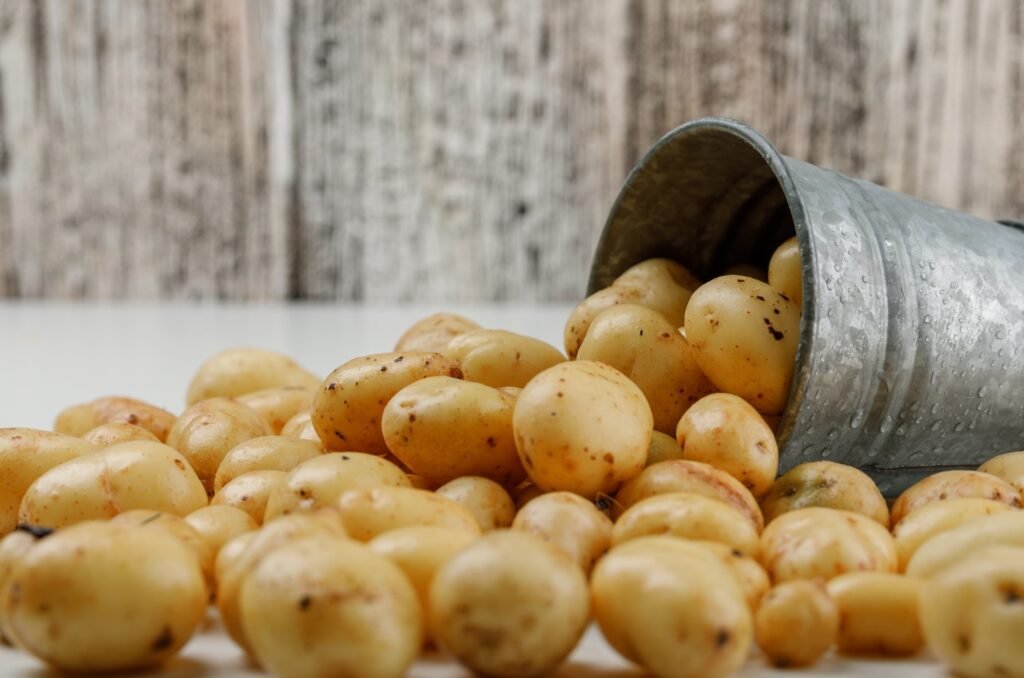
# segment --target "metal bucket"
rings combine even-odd
[[[995,454],[1024,448],[1024,230],[943,208],[782,155],[754,129],[730,119],[706,118],[687,123],[664,136],[631,172],[610,212],[594,258],[589,285],[591,293],[606,286],[629,266],[653,256],[677,259],[705,280],[740,262],[765,267],[776,246],[795,233],[800,243],[803,273],[802,327],[792,387],[778,430],[782,470],[807,461],[827,459],[857,466],[872,475],[888,497],[938,469],[972,468]]]

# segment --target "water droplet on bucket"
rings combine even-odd
[[[880,433],[888,433],[892,430],[893,426],[893,419],[890,415],[886,415],[883,420],[880,426]]]
[[[859,428],[863,425],[865,417],[865,413],[863,409],[858,409],[850,420],[850,426],[853,430]]]
[[[965,430],[966,426],[964,422],[958,422],[954,427],[954,432],[961,432]]]
[[[928,264],[929,269],[934,270],[936,269],[936,263],[933,261],[929,261]]]
[[[828,440],[835,440],[839,435],[839,431],[837,428],[833,428],[828,431],[827,436]]]
[[[926,314],[923,319],[924,324],[930,324],[932,320],[931,316]]]
[[[997,340],[1001,340],[1005,338],[1005,333],[1003,329],[998,327],[995,331],[994,335]]]
[[[826,458],[830,457],[831,455],[831,449],[827,448],[824,448],[821,453],[821,457]]]
[[[936,414],[940,408],[940,404],[939,403],[935,403],[930,409],[931,414]]]
[[[986,396],[987,392],[987,386],[983,386],[977,390],[977,395],[979,398],[983,398]]]
[[[933,422],[933,423],[930,428],[931,431],[939,431],[941,427],[941,421],[936,420],[938,421]]]
[[[813,446],[807,445],[801,452],[802,456],[806,458],[806,457],[810,457],[814,454],[815,450]]]

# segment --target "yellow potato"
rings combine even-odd
[[[213,505],[198,509],[186,516],[185,520],[200,536],[214,555],[214,560],[226,543],[241,535],[259,528],[258,523],[247,513],[235,507],[224,505]]]
[[[937,534],[920,545],[911,558],[906,568],[907,575],[922,578],[932,577],[960,561],[989,546],[1000,545],[1024,548],[1024,511],[1009,511],[980,518],[950,530]]]
[[[437,488],[435,494],[445,497],[460,504],[472,514],[483,532],[510,526],[516,513],[515,505],[510,495],[501,485],[487,478],[471,476],[465,476],[451,481]]]
[[[721,542],[702,540],[686,540],[700,545],[712,553],[725,567],[732,574],[751,610],[756,612],[761,600],[771,587],[771,583],[767,573],[756,558],[745,554],[739,550]]]
[[[829,651],[839,633],[840,622],[838,608],[820,581],[794,580],[779,584],[766,594],[757,610],[755,617],[755,628],[758,645],[771,663],[780,668],[798,668],[811,666]]]
[[[436,313],[420,320],[413,324],[399,339],[394,350],[398,352],[416,351],[421,352],[443,353],[453,338],[481,328],[479,324],[469,319],[454,313]]]
[[[319,388],[313,402],[312,421],[315,430],[327,450],[360,451],[383,455],[389,451],[380,425],[386,404],[404,387],[426,377],[439,376],[462,377],[462,373],[457,363],[439,354],[430,353],[405,352],[376,354],[350,360],[334,370]]]
[[[42,536],[48,536],[48,531],[42,531],[38,535],[26,528],[16,530],[0,539],[0,642],[11,643],[13,639],[8,627],[3,602],[7,596],[6,588],[11,575],[15,567],[25,556]]]
[[[673,434],[681,417],[693,403],[714,390],[711,383],[698,368],[686,341],[660,313],[639,305],[623,304],[604,310],[593,319],[585,339],[578,350],[577,359],[601,362],[617,369],[631,379],[643,392],[651,408],[656,430]]]
[[[611,493],[642,470],[645,463],[653,426],[651,411],[641,390],[621,373],[605,364],[588,361],[560,363],[538,375],[525,387],[515,403],[513,424],[519,456],[532,482],[544,491],[562,490],[571,491],[586,497],[593,497],[599,493]]]
[[[910,513],[932,502],[967,497],[983,498],[1001,502],[1015,508],[1021,508],[1021,496],[1019,490],[1001,478],[983,472],[960,470],[952,470],[934,474],[923,479],[904,491],[892,506],[891,513],[892,526],[896,526]]]
[[[1024,675],[1024,590],[1024,549],[1019,547],[989,546],[971,554],[934,577],[923,582],[920,593],[919,619],[928,645],[957,675],[975,678],[1000,678]]]
[[[0,536],[6,535],[17,527],[19,507],[26,492],[37,479],[51,469],[65,462],[98,449],[93,444],[72,436],[25,428],[0,428],[0,516]]]
[[[259,524],[263,524],[267,505],[271,495],[278,486],[283,484],[287,476],[286,472],[271,470],[263,470],[250,472],[237,477],[218,491],[210,501],[210,505],[225,505],[234,507],[245,512]]]
[[[978,471],[991,474],[1004,480],[1012,485],[1019,491],[1024,491],[1024,451],[1017,451],[999,455],[988,460],[979,467]]]
[[[214,489],[218,492],[228,483],[246,473],[261,470],[276,470],[288,472],[300,464],[322,455],[322,449],[320,445],[311,441],[291,438],[283,436],[262,436],[241,442],[230,450],[219,464],[214,479]]]
[[[203,577],[192,550],[162,530],[105,522],[85,522],[60,531],[37,543],[14,568],[2,604],[4,615],[18,644],[49,664],[63,671],[86,672],[110,672],[142,669],[159,665],[185,645],[202,620],[207,600]]]
[[[143,401],[131,398],[116,396],[109,396],[67,408],[59,414],[54,425],[54,432],[81,437],[99,425],[115,423],[125,423],[141,427],[151,432],[161,442],[165,441],[176,418],[172,413]]]
[[[743,664],[748,654],[752,638],[751,614],[740,588],[718,559],[701,544],[663,535],[638,539],[613,548],[595,567],[591,580],[593,615],[608,643],[626,658],[641,665],[656,676],[729,676]]]
[[[242,560],[246,550],[261,532],[257,529],[252,531],[244,532],[226,542],[217,553],[214,563],[215,582],[219,586],[224,579]]]
[[[957,498],[925,505],[906,516],[892,531],[899,556],[900,571],[904,571],[914,554],[921,545],[936,535],[953,529],[992,514],[1015,510],[1004,503],[988,499],[970,498]]]
[[[459,364],[466,380],[494,387],[524,387],[529,380],[549,367],[565,361],[565,357],[554,347],[538,339],[502,330],[479,329],[454,337],[442,353]]]
[[[828,593],[838,608],[841,621],[837,641],[839,651],[852,654],[862,653],[901,656],[916,654],[923,646],[924,642],[918,618],[918,603],[921,583],[918,579],[890,573],[872,572],[850,572],[831,579],[827,585]]]
[[[206,493],[195,473],[180,454],[166,445],[154,442],[134,441],[119,444],[69,460],[41,475],[26,491],[19,510],[19,519],[21,523],[57,528],[88,520],[111,518],[119,513],[133,509],[144,509],[183,516],[207,504]]]
[[[743,399],[728,393],[716,393],[704,397],[690,407],[678,422],[676,429],[677,440],[686,459],[706,463],[725,471],[742,482],[757,499],[767,493],[776,477],[779,459],[778,448],[773,432],[757,411]]]
[[[497,530],[488,533],[456,554],[436,572],[430,590],[429,625],[439,643],[474,672],[492,676],[537,675],[549,673],[568,656],[585,630],[589,609],[586,579],[580,570],[563,554],[533,535],[513,530]]]
[[[613,526],[611,520],[586,499],[569,492],[552,492],[538,497],[520,510],[512,522],[512,529],[530,532],[562,551],[581,567],[584,573],[589,573],[597,560],[611,547]]]
[[[302,463],[293,468],[281,484],[271,493],[265,509],[264,520],[269,521],[279,516],[298,511],[307,511],[334,505],[342,494],[354,488],[370,488],[379,486],[410,487],[411,483],[405,473],[399,467],[378,456],[355,452],[323,454]]]
[[[775,583],[798,579],[830,579],[846,572],[859,571],[895,572],[898,567],[898,558],[894,540],[887,530],[874,521],[858,513],[829,508],[811,507],[787,512],[768,524],[761,538],[761,561]]]
[[[799,245],[795,236],[782,243],[775,251],[770,261],[767,276],[767,282],[781,293],[789,298],[799,308],[802,303],[802,268]]]
[[[649,447],[645,467],[651,466],[662,461],[678,459],[683,459],[683,454],[682,449],[675,437],[655,430],[652,434],[651,443]]]
[[[818,507],[840,509],[863,514],[888,529],[890,523],[888,506],[878,487],[870,477],[855,467],[828,461],[818,461],[797,465],[778,478],[760,501],[766,522],[770,522],[785,512],[808,507]]]
[[[311,419],[312,415],[311,411],[307,410],[297,413],[285,423],[280,432],[281,436],[311,440],[320,444],[320,439],[313,428]]]
[[[296,386],[314,390],[320,385],[321,379],[303,368],[289,357],[273,351],[253,348],[235,348],[226,350],[213,356],[203,363],[189,384],[187,394],[187,404],[191,406],[200,401],[215,398],[233,398],[265,389]]]
[[[212,591],[214,584],[214,560],[216,553],[197,530],[182,517],[172,514],[142,509],[134,509],[120,513],[112,518],[111,522],[120,524],[133,525],[163,531],[179,540],[192,551],[203,574],[208,590]]]
[[[288,422],[296,415],[302,412],[308,412],[311,406],[315,388],[298,386],[287,386],[264,389],[243,395],[236,398],[239,402],[251,408],[261,416],[274,434],[279,434],[284,426]]]
[[[768,284],[740,276],[722,276],[705,284],[694,292],[686,311],[685,330],[696,361],[702,371],[719,390],[741,396],[763,414],[779,414],[784,409],[794,368],[800,330],[800,308]]]
[[[148,430],[136,425],[118,422],[114,423],[102,424],[84,434],[82,439],[98,448],[102,448],[123,442],[140,441],[161,442],[158,438]]]
[[[653,496],[635,503],[618,518],[612,532],[612,544],[616,545],[645,536],[665,534],[692,540],[703,540],[724,543],[746,555],[757,557],[759,548],[759,536],[755,528],[738,510],[721,500],[690,492],[673,492]]]
[[[366,541],[391,530],[412,525],[431,525],[463,530],[475,535],[480,535],[480,528],[472,515],[459,503],[425,490],[420,490],[409,487],[376,486],[352,489],[342,493],[337,503],[345,530],[355,539]]]

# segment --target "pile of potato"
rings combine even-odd
[[[940,472],[910,488],[890,507],[869,476],[829,460],[803,464],[777,478],[779,458],[773,428],[786,403],[800,331],[801,259],[794,239],[777,250],[766,276],[747,270],[702,284],[680,265],[661,258],[640,263],[574,309],[565,327],[565,354],[543,342],[444,313],[418,321],[390,352],[354,358],[321,379],[284,356],[256,349],[229,349],[199,367],[180,416],[130,398],[106,397],[62,411],[52,431],[0,429],[0,634],[10,643],[65,671],[111,671],[155,667],[179,650],[202,625],[212,603],[230,637],[268,671],[283,676],[401,676],[421,653],[440,648],[474,671],[500,677],[551,672],[569,655],[592,620],[616,651],[659,677],[729,675],[750,659],[756,644],[767,661],[779,667],[809,667],[830,651],[909,657],[926,646],[965,676],[1024,676],[1024,511],[1024,451],[996,456],[977,471]]]

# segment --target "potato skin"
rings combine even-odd
[[[538,339],[502,330],[491,330],[479,329],[454,337],[442,353],[459,364],[466,380],[487,385],[496,388],[525,386],[528,381],[547,368],[566,360],[565,356],[554,347]]]
[[[286,423],[299,413],[310,409],[315,391],[315,387],[291,386],[264,389],[248,393],[237,398],[239,402],[249,407],[261,416],[275,435],[279,434]]]
[[[906,567],[907,575],[922,578],[932,577],[974,553],[994,545],[1018,547],[1024,548],[1024,512],[1013,510],[979,518],[968,523],[936,535],[924,542],[914,553]]]
[[[612,533],[612,542],[615,546],[644,536],[666,534],[692,540],[703,540],[724,543],[748,556],[757,557],[759,550],[759,536],[754,526],[733,507],[721,500],[690,492],[671,492],[652,496],[635,503],[622,514],[615,523]]]
[[[109,521],[116,524],[134,525],[152,530],[159,530],[177,539],[192,552],[204,576],[204,581],[208,591],[213,591],[214,579],[213,571],[215,552],[195,528],[178,515],[142,509],[133,509],[119,513]]]
[[[247,513],[260,525],[264,522],[267,504],[275,489],[285,481],[287,472],[272,470],[261,470],[248,472],[233,479],[218,491],[210,501],[210,505],[223,505],[235,507]]]
[[[249,514],[237,508],[226,505],[212,505],[195,510],[186,516],[185,521],[197,532],[213,553],[214,561],[224,545],[239,536],[248,532],[257,530],[260,526]]]
[[[502,486],[490,479],[476,476],[464,476],[453,480],[437,488],[435,494],[452,500],[466,508],[473,516],[483,532],[511,526],[516,513],[515,505],[510,495]]]
[[[893,505],[891,511],[892,526],[897,526],[907,515],[923,506],[935,501],[941,501],[959,497],[973,497],[989,499],[1005,503],[1013,508],[1021,508],[1021,496],[1019,490],[1009,483],[991,474],[976,471],[952,470],[934,474],[923,479],[903,492]]]
[[[25,529],[19,529],[8,534],[0,540],[0,643],[13,644],[12,634],[9,630],[3,601],[7,598],[6,588],[15,567],[34,546],[40,537]]]
[[[769,264],[767,282],[781,293],[790,298],[799,309],[802,303],[802,267],[799,246],[797,238],[793,236],[781,244],[774,252]]]
[[[758,645],[772,664],[780,668],[796,668],[812,666],[830,650],[839,632],[840,622],[838,608],[820,581],[792,580],[772,588],[763,598],[755,616],[755,628]]]
[[[351,489],[341,494],[336,504],[341,515],[342,524],[353,539],[367,541],[388,531],[412,525],[433,525],[463,530],[475,535],[480,535],[480,528],[475,519],[461,504],[429,491],[405,487],[378,486]]]
[[[453,338],[481,328],[479,324],[458,314],[441,312],[425,317],[410,326],[397,342],[394,351],[399,352],[405,352],[409,351],[422,352],[443,353]]]
[[[512,522],[512,528],[534,534],[563,552],[581,567],[584,573],[589,574],[596,562],[611,547],[613,525],[610,519],[591,502],[575,494],[567,492],[552,492],[537,497],[519,510]]]
[[[1015,451],[995,456],[979,466],[978,471],[991,474],[1004,480],[1012,485],[1020,491],[1024,493],[1024,451]]]
[[[905,517],[892,531],[899,555],[900,571],[904,571],[916,551],[925,543],[937,535],[990,515],[1015,510],[1004,503],[988,499],[970,498],[956,498],[950,500],[935,502],[923,506]]]
[[[653,418],[645,397],[638,387],[618,371],[604,364],[588,361],[573,361],[559,364],[539,374],[525,387],[515,403],[513,425],[519,456],[532,482],[544,491],[571,491],[589,498],[601,493],[614,493],[622,483],[639,473],[644,467],[653,427]]]
[[[300,464],[320,456],[323,450],[318,443],[276,435],[252,438],[238,444],[227,453],[218,466],[214,479],[214,490],[219,492],[228,482],[243,474],[259,470],[276,470],[288,472]]]
[[[175,415],[161,408],[137,399],[120,396],[107,396],[85,403],[67,408],[58,415],[54,425],[54,432],[75,436],[82,436],[102,424],[125,423],[139,426],[149,431],[161,442],[165,442],[170,430],[176,419]]]
[[[827,585],[828,593],[837,605],[841,621],[837,642],[839,651],[844,653],[901,656],[913,655],[923,648],[924,642],[918,616],[918,605],[921,583],[918,579],[897,574],[876,572],[850,572],[831,579]]]
[[[814,507],[832,508],[856,512],[871,518],[887,529],[890,524],[889,508],[878,487],[870,477],[855,467],[828,461],[818,461],[797,465],[778,478],[761,500],[761,507],[766,521],[770,522],[785,512],[801,508]]]
[[[320,385],[320,378],[306,370],[288,356],[272,351],[254,348],[233,348],[221,352],[211,357],[201,365],[188,386],[186,401],[189,406],[211,398],[232,398],[265,389],[296,386],[313,389]]]
[[[108,447],[122,442],[139,441],[161,442],[156,436],[146,429],[136,425],[125,423],[117,422],[115,423],[102,424],[82,435],[82,439],[99,448]]]

